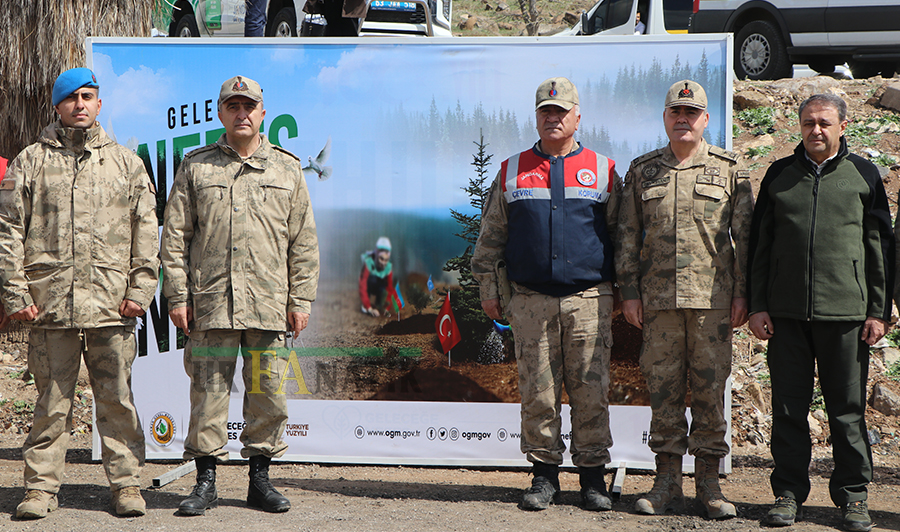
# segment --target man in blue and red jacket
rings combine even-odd
[[[484,206],[480,236],[473,254],[472,271],[479,284],[483,310],[495,321],[507,316],[514,334],[522,404],[521,448],[533,466],[533,481],[522,502],[523,509],[540,511],[559,499],[558,470],[565,447],[560,432],[560,395],[564,384],[570,400],[572,433],[571,455],[580,475],[582,501],[587,510],[609,510],[612,506],[604,482],[605,465],[610,462],[611,437],[609,428],[608,397],[614,271],[612,237],[621,185],[613,161],[580,145],[574,138],[580,122],[577,89],[567,78],[552,78],[541,83],[536,92],[536,122],[540,140],[533,147],[504,161]],[[501,307],[495,265],[505,262],[513,294],[505,309]]]

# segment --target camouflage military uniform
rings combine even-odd
[[[126,298],[147,309],[157,287],[158,222],[155,213],[155,190],[139,157],[111,140],[98,124],[89,129],[65,128],[58,122],[44,129],[38,142],[26,148],[11,164],[0,191],[0,295],[10,315],[34,304],[40,310],[35,320],[30,322],[29,369],[34,376],[39,395],[34,412],[34,423],[23,447],[26,488],[56,493],[60,484],[71,421],[71,409],[82,350],[94,393],[103,462],[113,490],[137,485],[144,456],[144,437],[130,391],[131,365],[135,356],[134,319],[120,316],[119,307]]]
[[[504,312],[513,330],[519,379],[519,390],[522,397],[520,447],[532,463],[561,464],[565,446],[561,434],[560,401],[563,384],[569,397],[572,429],[571,451],[573,464],[580,467],[600,467],[610,462],[609,449],[613,444],[609,426],[608,398],[610,349],[612,345],[611,314],[613,309],[612,282],[605,281],[564,296],[545,294],[513,281],[512,298]],[[483,211],[481,231],[472,260],[472,272],[479,284],[481,301],[499,298],[494,263],[506,257],[509,229],[509,204],[500,182],[506,178],[500,171],[492,187]],[[612,164],[609,173],[614,186],[604,207],[608,235],[614,234],[621,183]],[[569,257],[573,263],[583,250],[575,250]],[[533,252],[550,254],[550,249]],[[598,170],[598,177],[607,178]]]
[[[192,333],[185,351],[185,368],[192,381],[191,393],[192,415],[184,458],[224,454],[228,398],[237,347],[283,347],[288,312],[309,313],[315,296],[318,276],[318,249],[315,225],[308,190],[297,158],[264,138],[254,154],[243,160],[226,142],[224,133],[218,142],[188,153],[177,173],[166,209],[161,253],[164,271],[163,291],[169,302],[169,310],[186,306],[193,307]],[[287,448],[281,440],[286,421],[286,402],[268,394],[249,394],[244,397],[244,409],[249,429],[258,422],[263,424],[243,434],[244,455],[280,456]],[[223,347],[224,352],[204,351],[204,356],[192,356],[192,348]],[[252,411],[261,414],[258,421],[248,417]],[[283,359],[272,370],[283,371]],[[253,385],[244,374],[248,390]]]
[[[733,298],[746,298],[746,276],[747,244],[753,204],[748,172],[742,168],[734,154],[703,142],[692,159],[679,166],[669,146],[636,158],[627,173],[619,217],[616,257],[617,278],[623,300],[642,299],[644,319],[641,365],[651,396],[652,418],[650,447],[655,453],[683,454],[687,451],[697,456],[722,457],[728,453],[723,400],[725,383],[730,373],[731,343],[730,307]],[[692,428],[689,437],[684,412],[688,380],[691,391]]]

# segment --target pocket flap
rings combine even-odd
[[[725,189],[721,186],[697,183],[695,187],[695,191],[698,195],[713,199],[717,201],[722,199],[725,194]]]
[[[657,199],[666,196],[668,188],[661,186],[656,186],[658,187],[653,187],[646,190],[642,193],[641,197],[643,201],[647,201],[653,199]]]

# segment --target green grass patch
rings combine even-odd
[[[900,382],[900,362],[895,362],[884,374],[889,378],[894,381]]]
[[[22,414],[26,412],[33,413],[34,409],[34,403],[29,403],[23,400],[15,400],[13,403],[13,408],[16,414]]]
[[[874,164],[879,165],[883,167],[889,168],[895,164],[896,164],[895,158],[889,155],[885,154],[880,154],[880,155],[871,159]]]
[[[900,327],[894,327],[883,337],[894,347],[900,347]]]
[[[775,124],[775,109],[771,107],[761,107],[752,109],[746,109],[739,112],[737,118],[751,128],[757,128],[763,130],[770,128],[774,128]]]
[[[765,145],[767,146],[752,147],[747,149],[747,154],[751,157],[762,157],[766,156],[772,152],[775,146],[772,145]]]
[[[810,411],[825,410],[825,406],[824,397],[820,388],[816,387],[813,391],[813,396],[812,401],[810,405]]]

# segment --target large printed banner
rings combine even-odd
[[[88,57],[99,82],[102,109],[99,120],[112,136],[141,155],[158,189],[160,217],[177,168],[187,152],[217,140],[223,132],[215,107],[221,82],[239,73],[261,83],[267,115],[261,128],[270,140],[297,155],[305,166],[316,159],[333,170],[308,179],[322,256],[320,286],[308,329],[289,342],[289,374],[278,377],[289,404],[286,459],[321,462],[526,466],[519,448],[519,397],[512,341],[488,322],[462,328],[467,340],[445,355],[434,328],[445,290],[455,300],[459,286],[456,272],[443,270],[448,260],[463,254],[469,244],[460,237],[459,215],[477,214],[465,189],[477,175],[473,160],[483,142],[489,182],[503,159],[532,146],[535,141],[534,89],[547,77],[568,76],[579,88],[582,119],[576,138],[584,145],[612,158],[622,176],[633,158],[667,143],[662,121],[664,93],[673,82],[689,77],[703,84],[709,96],[708,142],[731,148],[731,37],[724,35],[625,36],[627,37],[404,39],[88,39]],[[134,365],[134,397],[145,428],[148,459],[181,458],[189,421],[189,381],[183,369],[184,336],[168,321],[166,301],[159,295],[137,334],[140,356]],[[616,328],[611,374],[612,460],[633,467],[654,467],[647,443],[650,417],[647,394],[637,361],[640,332],[626,325]],[[381,308],[378,318],[362,312],[360,294],[361,261],[382,236],[391,241],[393,282],[406,306]],[[244,388],[239,364],[229,411],[227,451],[239,458]],[[248,359],[252,379],[270,378]],[[568,405],[563,412],[563,433],[569,442]]]

